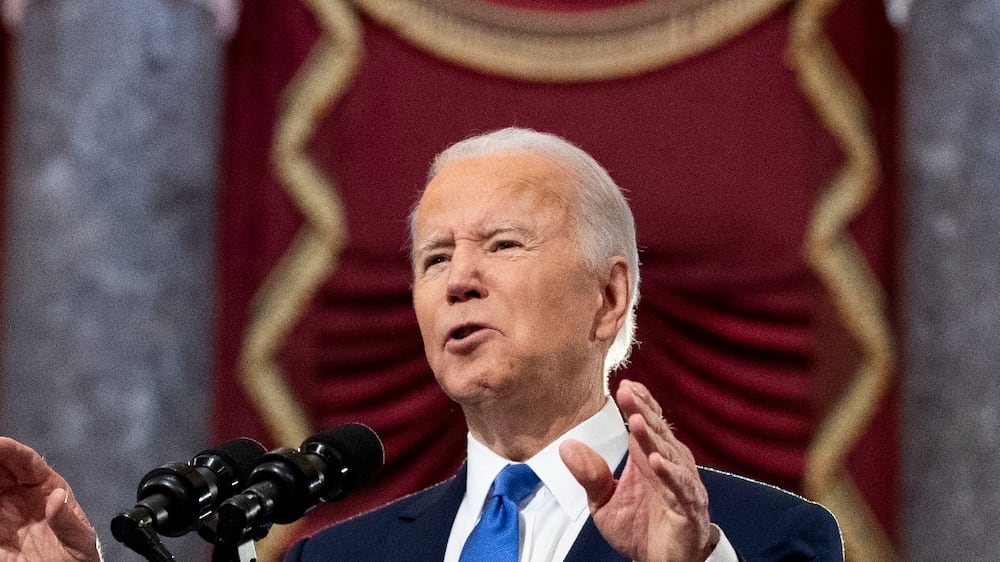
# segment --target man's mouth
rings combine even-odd
[[[465,325],[459,326],[449,331],[448,338],[450,340],[461,340],[484,328],[484,326],[475,324],[467,324]]]

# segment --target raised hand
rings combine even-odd
[[[611,546],[634,561],[645,562],[704,561],[711,553],[718,541],[717,530],[710,524],[707,492],[700,479],[691,451],[677,439],[662,416],[662,410],[644,385],[628,380],[622,380],[615,399],[629,425],[629,456],[620,478],[616,480],[603,459],[589,447],[578,441],[565,441],[560,448],[561,457],[573,474],[586,490],[594,523]]]
[[[99,562],[101,558],[97,544],[97,535],[65,479],[57,473],[31,448],[7,437],[0,437],[0,562],[42,561],[51,562]]]

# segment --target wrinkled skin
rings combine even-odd
[[[0,437],[0,562],[101,562],[96,531],[90,523],[65,479],[57,473],[31,448],[7,437]]]
[[[700,480],[695,462],[690,450],[676,438],[663,418],[660,406],[642,384],[624,379],[618,389],[616,400],[630,427],[629,456],[620,479],[616,480],[601,457],[585,445],[576,441],[567,441],[559,448],[563,461],[586,490],[594,523],[605,538],[615,549],[636,561],[655,562],[703,561],[710,555],[719,538],[713,534],[709,517],[707,492]]]

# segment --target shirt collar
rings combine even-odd
[[[568,438],[583,442],[595,450],[607,463],[610,470],[614,470],[627,450],[628,445],[627,430],[617,406],[609,397],[600,411],[559,437],[526,462],[539,477],[543,485],[553,496],[562,508],[575,520],[587,512],[587,500],[585,491],[572,475],[559,456],[559,445]],[[467,439],[468,455],[467,497],[485,502],[493,481],[502,468],[511,462],[492,451],[469,434]]]

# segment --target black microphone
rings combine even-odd
[[[290,523],[300,518],[320,501],[333,501],[345,496],[357,487],[371,480],[384,464],[384,451],[381,441],[375,432],[365,425],[354,423],[308,437],[297,450],[282,448],[267,453],[250,473],[248,480],[249,486],[242,492],[224,501],[217,509],[217,542],[233,545],[240,542],[256,528],[269,523]]]
[[[140,549],[153,549],[157,532],[167,536],[180,536],[197,528],[198,524],[211,515],[220,502],[232,496],[244,487],[248,473],[267,450],[259,443],[249,438],[240,438],[198,453],[189,463],[178,462],[165,464],[145,475],[138,486],[137,505],[118,514],[111,522],[112,534],[118,541],[143,554]]]

